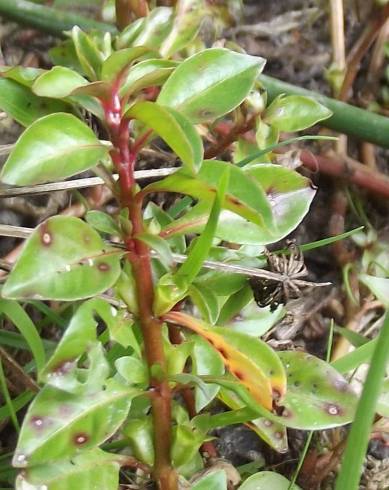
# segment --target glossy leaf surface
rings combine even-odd
[[[144,88],[151,86],[158,86],[164,83],[177,66],[177,62],[171,60],[157,59],[149,59],[138,63],[130,69],[120,89],[120,95],[122,96],[132,94]]]
[[[117,455],[105,453],[97,448],[74,457],[70,460],[58,461],[54,465],[50,464],[37,466],[27,469],[19,475],[16,481],[16,490],[61,490],[72,490],[78,488],[84,490],[96,490],[96,488],[104,488],[104,490],[117,490],[119,483],[119,472],[121,460],[126,459]]]
[[[88,126],[73,115],[62,113],[49,115],[37,120],[21,135],[6,162],[1,173],[1,181],[7,184],[16,185],[23,185],[34,184],[63,179],[93,167],[107,154],[108,148],[103,146]]]
[[[27,87],[31,87],[36,79],[38,77],[46,71],[41,69],[32,67],[16,66],[0,66],[0,77],[2,77],[16,81],[18,83]]]
[[[87,298],[105,291],[115,283],[120,273],[120,260],[121,252],[108,247],[104,243],[98,233],[87,224],[78,218],[62,216],[55,216],[42,223],[33,233],[27,241],[15,266],[8,278],[2,290],[3,297],[14,299],[49,299],[66,301]]]
[[[203,477],[195,482],[192,486],[192,490],[227,490],[227,478],[226,473],[222,470],[212,472]]]
[[[126,112],[126,117],[136,119],[142,122],[155,131],[172,149],[179,157],[182,161],[186,172],[193,175],[200,167],[203,156],[203,147],[201,139],[196,130],[187,119],[177,112],[171,109],[163,107],[158,104],[146,101],[137,103]]]
[[[196,227],[202,229],[207,222],[210,210],[210,204],[207,208],[206,204],[213,203],[215,193],[220,179],[225,169],[230,168],[230,178],[223,206],[226,209],[261,226],[271,228],[273,221],[270,205],[261,187],[241,170],[225,162],[208,160],[203,162],[200,172],[193,178],[180,171],[160,181],[149,185],[144,189],[149,192],[164,191],[179,192],[183,194],[187,194],[197,199],[201,200],[202,212],[198,218],[196,215]],[[174,223],[168,227],[169,233],[174,233]],[[219,219],[218,230],[223,219],[223,211]],[[186,229],[180,226],[179,231],[186,233]],[[181,225],[182,221],[175,221]],[[205,205],[207,211],[203,210]]]
[[[277,129],[277,130],[291,132],[305,129],[313,125],[322,120],[326,119],[333,114],[330,110],[315,100],[308,97],[297,95],[286,96],[282,95],[275,99],[267,109],[264,115],[264,121]]]
[[[79,62],[88,78],[93,81],[99,77],[103,60],[103,57],[97,48],[91,37],[81,30],[78,26],[74,26],[72,30],[71,34],[75,49]]]
[[[300,490],[300,487],[295,484],[291,486],[291,482],[286,478],[282,475],[274,472],[268,471],[264,471],[255,474],[249,477],[239,488],[239,490]]]
[[[42,97],[63,98],[69,96],[73,91],[75,89],[81,86],[87,85],[89,82],[75,71],[65,67],[57,66],[44,73],[36,79],[32,87],[32,91],[37,95]]]
[[[26,414],[13,460],[13,465],[22,468],[33,465],[47,463],[70,457],[82,449],[94,448],[110,437],[125,420],[133,397],[140,393],[136,390],[122,386],[110,379],[103,389],[89,390],[88,392],[74,393],[64,391],[47,384],[39,393],[31,404]]]
[[[303,429],[312,429],[316,430],[343,425],[352,421],[357,403],[357,398],[347,382],[333,367],[321,360],[304,352],[292,351],[278,353],[287,373],[288,387],[285,397],[281,400],[280,405],[284,406],[282,417],[286,426]]]
[[[123,76],[126,71],[130,67],[133,62],[145,55],[151,51],[147,48],[142,46],[138,46],[140,47],[129,48],[113,52],[103,63],[101,72],[101,76],[102,80],[110,81],[115,79],[118,75]]]
[[[220,48],[212,48],[196,54],[182,62],[164,85],[158,98],[158,103],[174,108],[194,123],[204,122],[215,119],[231,111],[241,103],[248,94],[253,85],[255,79],[262,69],[265,63],[262,58],[246,55]]]
[[[43,99],[32,93],[30,89],[10,79],[0,78],[0,108],[19,123],[24,126],[28,126],[38,119],[49,114],[57,112],[64,112],[71,108],[70,106],[60,101],[47,98]]]

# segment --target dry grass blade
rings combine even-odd
[[[0,187],[0,197],[6,198],[20,196],[24,195],[41,194],[49,193],[57,191],[61,191],[91,187],[92,187],[106,183],[101,177],[91,177],[89,178],[85,178],[70,180],[71,181],[56,182],[31,186],[15,187],[17,186],[4,186]],[[142,180],[152,178],[157,178],[167,176],[177,171],[177,167],[173,167],[171,168],[166,168],[135,171],[135,178],[138,180]]]
[[[243,275],[250,277],[257,277],[275,281],[282,282],[288,279],[288,276],[263,269],[243,266],[207,260],[203,262],[203,267],[212,270],[219,270],[223,272],[228,272]],[[8,225],[0,224],[0,236],[5,236],[19,238],[28,238],[34,230],[32,228],[20,227]],[[331,284],[330,282],[322,283],[316,283],[303,280],[299,280],[298,282],[301,287],[306,287],[327,286]],[[182,263],[186,261],[187,257],[186,255],[172,253],[174,260],[178,263]],[[113,246],[120,247],[120,244],[116,243],[112,243]],[[152,251],[152,256],[159,256],[156,252]]]

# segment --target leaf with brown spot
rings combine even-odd
[[[64,216],[55,216],[38,226],[27,241],[19,257],[2,290],[2,297],[13,299],[45,299],[69,301],[87,298],[103,292],[113,286],[120,273],[120,259],[123,252],[106,246],[98,233],[86,223],[77,218]]]
[[[286,426],[306,430],[310,429],[314,430],[325,429],[346,424],[352,422],[357,402],[357,397],[347,382],[332,366],[320,359],[303,352],[293,351],[278,352],[278,354],[285,367],[288,381],[288,389],[284,398],[278,403],[284,407],[280,420],[284,420]]]
[[[250,336],[241,333],[233,332],[228,329],[220,327],[213,327],[200,320],[179,312],[171,312],[163,316],[165,320],[179,324],[194,331],[206,340],[221,356],[225,365],[233,376],[239,373],[239,381],[249,392],[258,404],[268,409],[272,409],[272,402],[273,390],[278,390],[282,395],[285,391],[286,383],[285,373],[282,365],[274,351],[263,342]]]

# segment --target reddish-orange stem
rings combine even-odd
[[[112,160],[119,174],[120,198],[120,203],[123,208],[128,208],[132,229],[124,239],[128,251],[127,258],[131,264],[136,286],[139,317],[145,348],[145,352],[150,374],[150,388],[152,392],[152,411],[154,426],[154,440],[155,462],[153,470],[153,476],[160,490],[178,490],[177,474],[172,467],[170,454],[171,450],[171,402],[172,394],[166,376],[166,364],[163,346],[162,327],[161,321],[154,317],[153,311],[154,289],[151,267],[151,259],[148,246],[143,242],[134,238],[144,231],[142,208],[142,199],[135,199],[136,191],[134,175],[134,169],[137,153],[137,148],[129,148],[129,123],[122,115],[122,106],[118,93],[114,87],[111,100],[102,102],[105,112],[107,124],[113,146],[111,153]]]

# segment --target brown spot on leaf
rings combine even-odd
[[[334,404],[326,404],[325,407],[326,412],[330,415],[336,416],[337,415],[341,415],[342,411],[340,407]]]
[[[81,432],[74,435],[73,438],[74,443],[78,446],[81,446],[85,444],[89,439],[89,435],[83,432]]]
[[[108,264],[104,262],[103,262],[98,265],[98,269],[102,272],[106,272],[110,270],[110,268],[109,264]]]
[[[228,358],[228,356],[224,348],[220,347],[216,347],[217,350],[223,358],[227,360]]]
[[[49,231],[47,223],[44,223],[39,229],[40,236],[41,242],[43,246],[47,247],[51,245],[53,240],[51,233]]]
[[[240,380],[244,380],[245,377],[244,377],[243,373],[242,373],[239,371],[232,371],[232,374]]]

